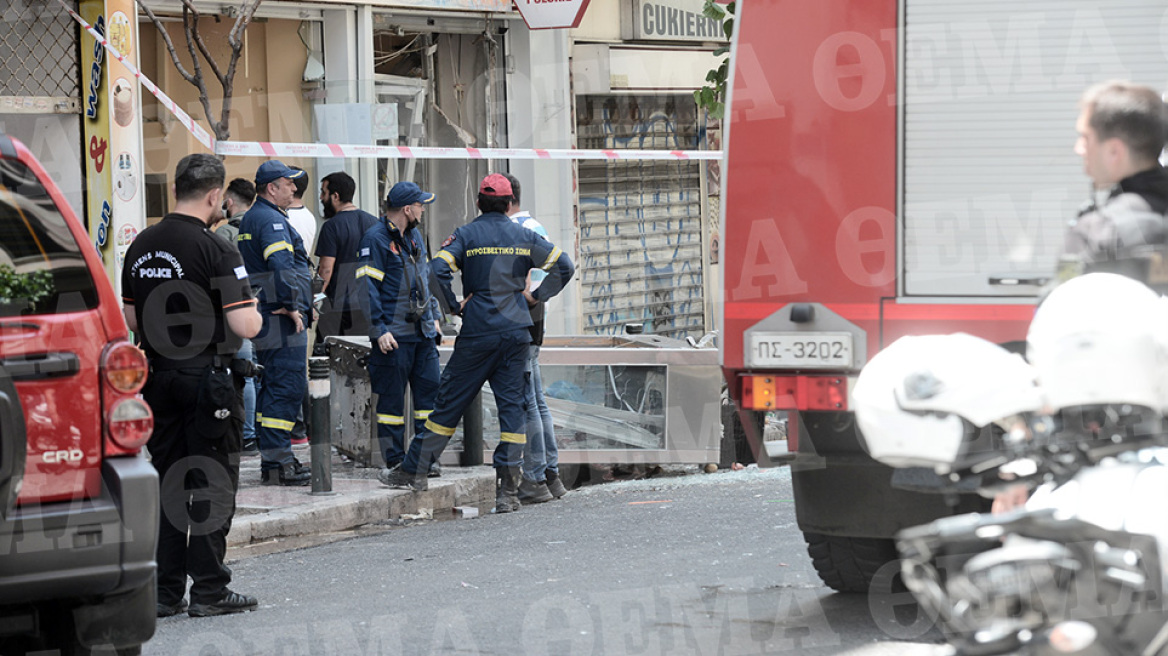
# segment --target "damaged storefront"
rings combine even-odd
[[[695,161],[665,160],[657,161],[579,161],[577,168],[583,333],[617,336],[630,324],[641,324],[644,332],[677,338],[696,337],[713,328],[710,266],[714,263],[717,212],[710,212],[709,164]],[[573,31],[572,64],[575,104],[575,135],[578,148],[684,150],[710,149],[704,112],[697,106],[692,92],[705,84],[705,74],[719,63],[711,52],[725,41],[718,24],[702,16],[702,0],[593,0],[581,26]]]
[[[390,10],[373,11],[374,88],[378,105],[392,105],[397,115],[397,133],[378,140],[381,145],[421,146],[455,148],[496,148],[508,145],[506,113],[507,99],[502,66],[507,57],[505,36],[510,21],[485,13],[473,16],[397,12]],[[478,181],[490,171],[505,170],[506,164],[470,159],[409,159],[377,161],[378,196],[382,199],[397,180],[412,180],[438,196],[428,214],[425,229],[432,248],[454,229],[479,214],[474,206]]]

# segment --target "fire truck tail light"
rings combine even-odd
[[[777,409],[776,400],[776,391],[775,376],[745,376],[742,380],[742,403],[745,408],[753,410],[770,410]]]
[[[753,410],[831,410],[842,411],[847,410],[848,380],[845,376],[777,376],[760,374],[742,376],[742,407]]]

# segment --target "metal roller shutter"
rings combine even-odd
[[[909,295],[976,296],[1033,295],[1039,287],[1025,282],[1050,277],[1061,249],[1063,230],[1089,196],[1089,183],[1073,150],[1078,98],[1089,85],[1111,79],[1125,79],[1163,90],[1168,81],[1168,48],[1162,38],[1168,28],[1168,8],[1162,0],[1119,0],[1102,4],[1094,0],[986,0],[976,3],[955,3],[950,0],[905,0],[903,189],[905,293]],[[1023,284],[990,283],[1001,278],[1022,280]]]
[[[680,338],[705,331],[702,256],[702,228],[701,167],[698,162],[670,161],[580,161],[578,166],[581,296],[583,300],[583,331],[587,334],[621,334],[624,324],[643,323],[645,332]],[[699,133],[692,96],[624,96],[582,97],[579,102],[578,147],[584,149],[698,149]]]

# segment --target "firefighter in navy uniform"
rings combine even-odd
[[[225,174],[223,164],[211,154],[185,156],[177,166],[174,185],[176,203],[173,212],[145,230],[129,245],[121,278],[126,322],[140,339],[152,370],[142,394],[154,413],[154,430],[147,445],[160,480],[161,517],[157,550],[157,615],[164,618],[185,611],[196,617],[249,611],[257,607],[256,598],[230,591],[231,571],[224,563],[227,535],[234,515],[243,420],[242,377],[252,375],[250,362],[233,359],[243,339],[258,333],[261,322],[243,264],[235,247],[208,228],[219,217]],[[189,609],[184,598],[188,576],[192,579]]]
[[[360,262],[356,277],[363,284],[361,298],[370,326],[371,352],[368,365],[372,391],[378,395],[376,414],[378,441],[388,469],[398,464],[405,458],[404,437],[405,430],[404,399],[407,382],[412,393],[415,434],[420,435],[432,411],[440,375],[438,345],[441,341],[438,304],[429,287],[429,259],[422,236],[417,227],[426,206],[435,200],[434,194],[422,191],[414,182],[397,182],[387,195],[387,214],[362,237],[358,251]],[[430,476],[440,475],[437,462],[430,467]]]
[[[257,198],[243,218],[237,239],[240,252],[259,301],[259,310],[264,320],[263,328],[253,341],[258,362],[264,367],[264,375],[257,399],[256,435],[261,455],[261,483],[267,485],[303,486],[311,482],[310,470],[296,459],[291,448],[292,431],[307,390],[308,327],[311,321],[312,298],[308,256],[301,238],[288,221],[286,209],[292,204],[296,187],[293,179],[306,175],[303,171],[291,169],[276,159],[259,165],[256,175]]]
[[[511,221],[505,213],[513,197],[511,185],[503,175],[491,174],[480,185],[478,207],[484,213],[449,236],[431,263],[447,305],[462,317],[462,326],[452,355],[442,373],[433,412],[425,424],[425,432],[413,439],[402,464],[382,471],[378,479],[387,486],[426,490],[430,464],[437,461],[469,404],[489,379],[496,402],[502,436],[492,458],[497,480],[496,512],[509,512],[519,509],[518,489],[525,436],[525,372],[530,340],[530,305],[547,300],[559,293],[575,272],[570,258],[542,236]],[[535,293],[526,291],[527,273],[536,268],[549,272]],[[460,304],[451,288],[454,271],[461,271],[464,299]]]

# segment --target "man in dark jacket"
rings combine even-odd
[[[379,478],[384,485],[422,490],[427,489],[426,473],[444,449],[463,414],[488,379],[497,405],[501,436],[492,461],[496,470],[496,513],[519,510],[518,490],[523,447],[526,441],[525,372],[531,339],[530,306],[556,296],[575,273],[570,257],[538,234],[511,221],[506,212],[514,198],[510,182],[499,173],[487,176],[480,185],[478,208],[484,213],[449,236],[431,262],[448,307],[462,317],[462,326],[451,357],[441,375],[433,413],[425,423],[425,431],[411,442],[405,460],[396,467],[383,471]],[[543,269],[548,275],[534,293],[526,290],[528,272],[532,269]],[[464,297],[460,304],[451,287],[454,271],[461,271]]]
[[[1161,293],[1168,291],[1168,226],[1164,221],[1168,208],[1168,174],[1158,160],[1168,138],[1168,113],[1159,93],[1147,87],[1123,82],[1107,82],[1088,89],[1080,103],[1081,110],[1076,126],[1078,134],[1075,150],[1083,160],[1085,172],[1092,179],[1094,198],[1080,213],[1067,232],[1059,273],[1060,280],[1091,272],[1112,272],[1139,279]]]
[[[303,171],[293,170],[276,159],[261,164],[256,175],[257,199],[241,221],[238,245],[252,285],[256,290],[264,327],[253,340],[258,361],[265,369],[257,401],[257,437],[262,457],[261,482],[268,485],[307,485],[311,479],[309,469],[297,461],[291,450],[291,436],[307,387],[307,328],[311,321],[311,287],[308,256],[302,239],[288,221],[286,210],[294,200],[294,178],[305,175]]]
[[[422,191],[414,182],[397,182],[387,195],[387,215],[362,237],[358,251],[361,265],[357,272],[357,280],[365,285],[364,303],[369,317],[371,349],[368,365],[372,391],[377,394],[376,420],[379,445],[388,469],[398,465],[405,457],[404,435],[405,431],[404,398],[407,384],[412,393],[415,434],[420,435],[434,407],[434,398],[439,384],[440,368],[437,346],[441,339],[438,308],[429,286],[430,260],[418,225],[426,206],[435,200],[434,194]],[[430,465],[430,475],[438,475],[440,470],[436,462]]]

